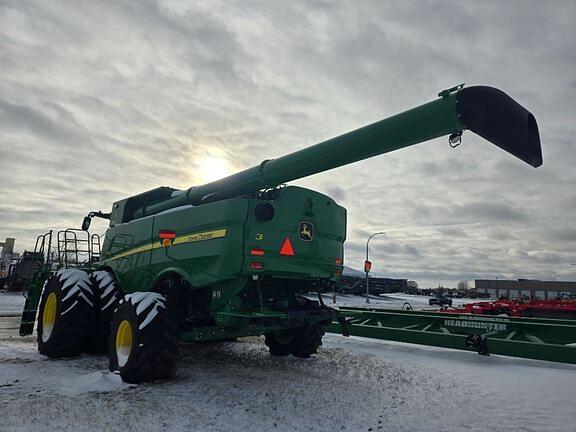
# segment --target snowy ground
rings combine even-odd
[[[12,293],[0,292],[0,314],[21,314],[25,300],[22,293]]]
[[[358,306],[376,308],[401,309],[408,302],[412,308],[416,310],[428,309],[429,310],[437,310],[439,306],[429,306],[429,302],[430,296],[421,296],[397,293],[379,296],[370,296],[370,303],[366,304],[366,298],[361,296],[341,294],[336,294],[336,303],[333,302],[333,293],[323,295],[323,299],[326,305],[334,307],[347,306]],[[478,301],[474,299],[459,299],[452,299],[454,307]]]
[[[65,360],[50,360],[38,355],[33,338],[0,337],[0,431],[72,430],[77,431],[155,431],[159,430],[216,431],[451,431],[575,431],[573,410],[576,397],[576,367],[550,363],[493,356],[481,357],[473,353],[356,338],[327,335],[318,356],[310,360],[269,357],[261,338],[247,338],[235,343],[193,344],[182,347],[177,376],[173,380],[137,386],[123,384],[118,377],[107,372],[107,359],[101,356],[86,356]],[[0,293],[0,310],[5,299]]]
[[[384,296],[370,296],[370,307],[396,308],[400,309],[406,301],[415,309],[438,309],[434,306],[429,306],[428,302],[431,297],[402,294],[391,294]],[[4,293],[0,292],[0,314],[7,313],[21,313],[25,300],[22,293]],[[366,306],[366,301],[365,297],[350,295],[336,294],[336,303],[333,303],[333,298],[332,294],[323,294],[323,300],[329,306]],[[454,306],[474,302],[478,300],[466,299],[455,299],[453,301]]]

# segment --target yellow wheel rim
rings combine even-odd
[[[44,307],[42,318],[42,341],[45,342],[49,339],[53,331],[54,325],[56,320],[57,304],[57,299],[56,294],[53,292],[49,294]]]
[[[120,367],[123,367],[127,362],[131,352],[133,343],[133,338],[132,329],[130,324],[127,320],[123,320],[120,324],[117,329],[115,343],[117,360]]]

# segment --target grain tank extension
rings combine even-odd
[[[489,87],[457,87],[440,92],[438,99],[392,117],[276,159],[266,160],[254,167],[214,182],[184,190],[161,187],[114,203],[110,213],[92,212],[85,219],[83,228],[88,229],[91,216],[110,219],[97,270],[91,273],[76,269],[60,270],[47,281],[39,306],[38,340],[40,352],[53,357],[75,354],[84,351],[108,351],[111,370],[119,370],[126,381],[138,382],[169,376],[173,371],[178,350],[177,341],[198,341],[221,340],[252,335],[263,335],[272,355],[308,357],[320,346],[324,328],[337,316],[337,312],[303,294],[330,287],[341,275],[343,264],[343,246],[346,235],[346,210],[326,195],[302,187],[282,186],[287,182],[443,136],[449,136],[452,145],[458,144],[463,131],[468,129],[534,167],[542,165],[539,133],[533,115],[500,90]]]

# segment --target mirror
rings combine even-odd
[[[89,228],[91,223],[91,219],[89,216],[85,216],[82,223],[82,230],[84,231],[88,231]]]

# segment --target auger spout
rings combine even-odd
[[[533,115],[501,90],[485,86],[476,86],[465,88],[461,85],[440,93],[438,99],[380,121],[276,159],[266,160],[259,165],[207,184],[193,187],[169,199],[143,207],[134,212],[135,219],[187,204],[198,205],[247,194],[267,188],[271,188],[284,183],[440,137],[450,135],[457,138],[466,128],[534,167],[542,165],[542,154],[537,123]]]

